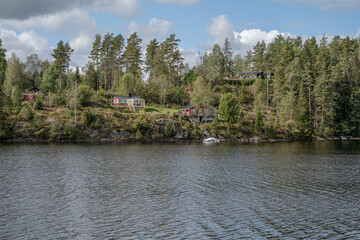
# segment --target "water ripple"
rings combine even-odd
[[[99,145],[77,144],[0,144],[0,239],[267,239],[271,238],[278,239],[360,239],[360,208],[358,202],[360,195],[360,143],[318,142],[314,143],[243,144],[225,144],[208,146],[200,144],[109,144]]]

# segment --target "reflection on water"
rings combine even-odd
[[[101,145],[79,144],[0,144],[0,239],[150,239],[217,239],[316,238],[341,238],[360,239],[360,204],[360,142],[308,142],[306,143],[228,144],[209,145],[197,144],[112,144]]]

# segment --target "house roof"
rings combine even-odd
[[[180,111],[186,110],[190,109],[194,107],[192,104],[190,104],[180,109]],[[205,106],[203,107],[208,107],[215,110],[216,112],[217,110],[216,109],[210,106]]]
[[[181,110],[186,110],[191,108],[194,106],[191,104],[188,105],[180,109]]]
[[[128,99],[141,100],[145,100],[139,97],[128,97],[118,96],[114,96],[114,98],[119,99],[123,99],[130,100]]]

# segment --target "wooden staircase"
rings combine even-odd
[[[135,108],[130,104],[128,104],[130,110],[134,113],[136,112]]]
[[[199,127],[204,133],[208,138],[211,137],[210,133],[199,123],[201,122],[198,122],[191,114],[188,116],[186,117],[188,118],[190,122],[197,124]]]

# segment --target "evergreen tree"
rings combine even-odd
[[[6,55],[6,50],[2,45],[2,39],[0,39],[0,89],[3,84],[4,84],[5,80],[6,64],[7,66]]]
[[[156,55],[159,44],[156,39],[152,39],[154,40],[150,41],[149,45],[147,45],[146,53],[145,66],[145,72],[149,73],[149,75],[150,81],[153,77],[155,65],[154,58],[155,60],[155,55]]]
[[[56,79],[55,66],[53,65],[47,69],[44,73],[41,84],[40,91],[46,95],[47,94],[50,92],[50,93],[54,93],[56,89]]]
[[[96,67],[96,88],[98,91],[99,87],[99,72],[101,56],[101,52],[102,38],[101,34],[96,34],[95,37],[95,39],[93,43],[89,58],[91,59],[93,63]]]
[[[221,96],[219,106],[219,111],[222,117],[226,119],[227,122],[235,122],[235,121],[239,114],[239,105],[234,95],[230,93],[226,93],[226,94]]]
[[[62,40],[57,44],[57,48],[54,49],[52,54],[51,54],[55,60],[54,63],[54,70],[56,74],[59,78],[60,90],[60,95],[62,92],[62,81],[63,75],[65,71],[69,66],[70,58],[74,50],[72,49],[71,48],[68,42],[64,44]]]
[[[234,71],[232,58],[231,45],[228,39],[229,38],[226,38],[224,44],[222,51],[224,59],[223,61],[224,63],[224,76],[229,78],[233,76],[234,76]]]
[[[137,33],[135,31],[127,40],[127,45],[123,54],[124,61],[125,65],[126,73],[128,73],[132,75],[135,81],[140,78],[142,60],[141,59],[141,45],[142,39],[138,37]]]
[[[219,81],[223,79],[225,70],[224,61],[224,56],[219,45],[215,44],[212,51],[213,52],[208,55],[204,55],[204,63],[206,67],[207,71],[207,73],[206,78],[213,84],[211,85],[216,85],[220,82]]]
[[[103,80],[102,84],[105,90],[107,90],[111,88],[111,84],[109,82],[112,76],[111,72],[113,65],[113,60],[112,49],[113,37],[113,33],[107,33],[105,35],[101,45],[101,53],[100,51],[101,57],[101,75]]]

